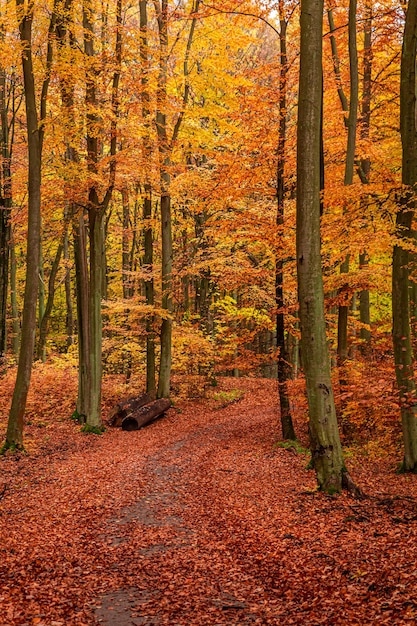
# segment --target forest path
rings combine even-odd
[[[118,626],[162,624],[247,624],[264,623],[271,609],[259,576],[253,574],[251,547],[263,542],[255,525],[251,528],[249,509],[258,516],[268,516],[268,504],[260,502],[259,485],[277,483],[276,495],[282,500],[281,512],[287,523],[291,516],[291,506],[285,506],[285,490],[295,488],[288,485],[289,466],[293,461],[290,454],[284,450],[280,461],[282,480],[277,482],[269,462],[260,473],[260,459],[265,456],[270,459],[274,456],[272,446],[279,413],[273,395],[266,394],[261,400],[255,389],[248,389],[244,399],[223,409],[206,414],[185,412],[170,418],[177,426],[166,441],[153,453],[147,456],[141,475],[147,489],[135,503],[121,510],[117,517],[107,520],[105,539],[110,548],[124,553],[119,562],[132,564],[131,571],[124,568],[125,586],[105,595],[95,613],[97,620],[106,626]],[[124,472],[124,484],[133,484],[138,479],[134,462]],[[155,431],[166,428],[166,422],[154,425]],[[248,380],[244,387],[253,387]],[[143,433],[134,433],[139,440]],[[264,543],[262,550],[269,550]]]
[[[306,457],[272,445],[279,437],[276,385],[272,381],[248,380],[222,381],[223,387],[238,387],[246,391],[243,400],[217,411],[207,402],[184,403],[181,412],[171,408],[167,417],[136,433],[110,429],[101,437],[83,435],[65,419],[59,439],[53,424],[44,436],[45,444],[30,456],[0,459],[5,490],[0,501],[0,626],[209,626],[366,624],[415,624],[417,620],[417,477],[397,477],[388,466],[364,461],[352,468],[356,479],[374,497],[358,503],[345,494],[332,499],[316,492],[314,472],[306,471]]]

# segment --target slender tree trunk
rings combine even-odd
[[[74,256],[76,297],[78,352],[78,388],[76,410],[80,422],[86,422],[90,409],[91,372],[90,367],[90,319],[89,272],[87,248],[87,235],[84,212],[79,212],[71,202],[66,210],[66,218],[72,225]],[[65,0],[65,13],[59,13],[57,27],[58,49],[63,58],[70,57],[77,46],[73,32],[72,15],[72,0]],[[64,118],[68,120],[68,128],[75,128],[76,124],[74,109],[74,81],[71,73],[65,73],[61,78],[61,94]],[[79,162],[78,154],[70,137],[67,141],[66,157],[68,162],[75,164]],[[70,317],[68,305],[71,301],[70,280],[66,284],[67,313],[70,323]]]
[[[12,202],[11,177],[11,148],[9,144],[9,109],[6,96],[6,71],[2,66],[0,69],[0,110],[1,132],[1,153],[2,157],[1,182],[2,191],[0,201],[0,361],[6,356],[7,344],[7,301],[9,277],[10,241],[10,218]],[[1,40],[5,38],[0,30]]]
[[[10,295],[12,319],[12,351],[14,356],[17,357],[19,353],[20,345],[20,324],[17,300],[17,287],[16,264],[16,258],[13,231],[11,228],[10,233]]]
[[[411,341],[409,296],[409,255],[407,241],[413,237],[412,224],[415,206],[415,187],[417,180],[417,141],[416,118],[416,67],[417,17],[417,0],[409,0],[405,24],[401,62],[400,103],[400,122],[402,146],[402,182],[405,187],[396,220],[398,242],[393,250],[392,291],[393,337],[396,378],[398,387],[404,444],[403,471],[417,471],[417,411],[416,386],[414,381],[413,356]],[[400,244],[404,240],[404,247]]]
[[[150,272],[149,278],[145,281],[145,296],[148,307],[154,307],[154,281],[152,276],[153,266],[153,235],[151,223],[152,199],[150,186],[146,185],[143,209],[144,227],[144,251],[143,262]],[[148,313],[146,319],[146,390],[152,397],[156,396],[156,369],[155,346],[155,315]]]
[[[44,309],[43,314],[40,320],[39,329],[39,339],[37,349],[37,358],[44,361],[45,359],[47,334],[48,332],[48,325],[53,308],[55,292],[55,285],[56,277],[58,272],[64,244],[60,243],[57,250],[51,269],[48,284],[48,295],[46,305]]]
[[[89,66],[86,72],[86,89],[85,93],[87,137],[87,166],[93,182],[89,190],[87,207],[88,221],[89,257],[88,294],[88,344],[89,360],[88,364],[89,376],[88,400],[83,400],[83,404],[87,405],[86,422],[88,427],[101,429],[102,425],[101,414],[101,390],[102,368],[101,358],[102,350],[101,307],[102,293],[102,278],[103,212],[96,189],[94,179],[98,171],[98,141],[97,128],[98,122],[97,109],[96,78],[94,41],[93,10],[91,0],[83,0],[84,52],[89,62]]]
[[[348,323],[349,301],[348,283],[341,287],[338,291],[339,302],[338,311],[337,338],[337,362],[339,367],[342,367],[348,357]],[[340,274],[348,274],[349,270],[350,255],[348,253],[340,266]]]
[[[89,251],[90,255],[89,296],[90,332],[90,367],[91,385],[89,391],[89,410],[86,421],[87,425],[93,428],[101,429],[102,425],[101,412],[102,357],[102,321],[101,310],[103,277],[102,252],[104,243],[103,236],[103,213],[101,209],[95,209],[98,205],[98,198],[94,190],[89,196]]]
[[[368,354],[371,343],[371,336],[370,325],[371,321],[370,314],[370,294],[369,289],[363,289],[359,295],[359,316],[361,324],[366,325],[366,327],[361,325],[360,336],[363,341],[361,345],[361,350],[362,354]],[[359,255],[359,265],[360,269],[365,270],[369,267],[369,254],[365,251]]]
[[[71,284],[71,276],[69,263],[70,261],[69,250],[68,231],[66,228],[64,235],[63,248],[63,252],[65,267],[65,277],[64,281],[65,289],[66,313],[66,331],[67,339],[66,341],[67,351],[73,343],[74,323],[73,303],[72,301]]]
[[[340,102],[344,113],[348,113],[349,109],[347,98],[344,91],[340,67],[340,61],[338,53],[337,45],[334,33],[336,32],[333,14],[333,8],[328,8],[327,13],[330,33],[330,40],[332,55],[333,67],[336,80],[336,85]],[[347,117],[345,117],[345,124],[347,124]]]
[[[123,296],[124,299],[128,299],[132,297],[132,271],[130,255],[130,242],[131,238],[130,233],[131,228],[130,221],[129,191],[126,185],[121,191],[122,199],[123,222],[122,226],[123,230],[122,235],[122,274]]]
[[[89,63],[86,73],[86,88],[85,93],[87,138],[87,165],[92,181],[88,194],[87,210],[88,216],[89,257],[88,296],[88,357],[88,372],[89,386],[87,390],[88,398],[82,398],[81,402],[86,408],[86,430],[102,430],[101,407],[102,361],[102,326],[101,303],[103,295],[103,254],[105,242],[105,217],[111,198],[115,182],[116,164],[115,158],[117,143],[118,91],[120,76],[122,45],[121,21],[122,17],[122,0],[117,0],[116,11],[117,26],[115,52],[115,69],[113,74],[111,104],[112,108],[112,119],[110,125],[110,148],[109,181],[103,200],[99,199],[95,179],[98,173],[98,165],[99,151],[97,127],[99,123],[97,111],[98,104],[97,93],[97,62],[94,47],[93,7],[90,0],[83,1],[84,53]]]
[[[320,140],[322,84],[322,32],[323,0],[301,0],[301,33],[299,99],[297,141],[297,267],[303,366],[305,372],[310,420],[309,424],[312,459],[320,489],[330,493],[341,491],[344,480],[345,469],[337,422],[331,379],[324,315],[324,300],[320,245]]]
[[[26,262],[26,276],[23,311],[22,328],[22,338],[16,380],[9,417],[6,437],[5,448],[18,449],[23,449],[23,422],[31,376],[36,329],[36,311],[38,288],[41,217],[40,209],[41,195],[41,147],[36,104],[36,93],[33,70],[32,55],[32,38],[33,2],[25,5],[22,0],[17,0],[16,5],[22,51],[22,58],[27,126],[28,154],[28,227]]]
[[[290,370],[289,355],[286,348],[285,335],[284,300],[284,263],[277,253],[275,281],[277,313],[276,324],[276,343],[279,350],[277,369],[280,406],[282,435],[284,439],[295,440],[296,436],[292,420],[288,390],[288,381],[291,377]],[[284,223],[285,181],[285,160],[286,126],[287,104],[286,100],[288,64],[287,57],[287,23],[284,13],[283,0],[279,4],[280,30],[280,84],[279,107],[280,116],[279,121],[278,155],[277,170],[277,216],[278,238],[283,237]]]
[[[43,250],[42,237],[41,233],[40,250],[40,257],[39,268],[38,285],[39,283],[38,292],[38,324],[39,336],[41,324],[45,311],[45,286],[44,263]],[[46,356],[43,352],[40,356],[37,351],[36,357],[41,360],[45,361]],[[38,341],[38,348],[39,346],[39,339]],[[41,228],[42,231],[42,225]]]
[[[160,201],[161,223],[162,261],[162,307],[164,314],[161,326],[160,337],[161,352],[157,394],[157,398],[170,397],[170,386],[172,351],[172,268],[173,253],[170,186],[171,182],[170,170],[172,148],[177,139],[188,102],[190,90],[189,79],[189,58],[196,22],[196,16],[199,6],[199,0],[194,1],[191,12],[194,16],[191,21],[184,62],[184,88],[182,108],[177,118],[173,131],[171,140],[168,139],[166,114],[168,57],[168,0],[154,0],[154,4],[158,22],[160,54],[159,63],[156,122],[159,144],[160,172],[160,182],[161,194]]]
[[[87,237],[84,216],[81,215],[73,219],[74,263],[75,261],[76,287],[77,321],[78,339],[78,383],[77,412],[80,417],[80,421],[85,422],[89,411],[89,390],[91,386],[90,363],[90,346],[89,342],[90,330],[89,297],[89,285],[87,251]]]
[[[65,0],[65,11],[57,13],[57,45],[59,58],[70,58],[76,45],[71,29],[72,17],[72,0]],[[67,350],[73,344],[74,322],[73,303],[71,289],[71,275],[69,267],[69,245],[68,228],[65,228],[63,244],[63,253],[66,269],[65,282]],[[63,116],[72,130],[76,127],[74,111],[74,79],[71,74],[66,73],[60,77],[60,84]],[[82,289],[78,283],[82,272],[82,262],[79,249],[80,243],[79,229],[80,223],[76,208],[71,200],[65,207],[64,220],[68,226],[72,224],[74,243],[75,266],[79,268],[79,272],[76,271],[76,290],[78,294]],[[66,138],[66,161],[74,164],[80,162],[72,141]],[[79,341],[79,363],[81,362]],[[77,325],[80,321],[80,316],[77,316]],[[77,401],[77,411],[80,405]]]
[[[145,298],[148,308],[152,309],[154,305],[153,251],[152,206],[152,191],[149,166],[152,153],[150,134],[150,106],[149,83],[149,60],[147,32],[148,27],[147,10],[147,0],[141,0],[139,4],[140,10],[140,27],[141,31],[140,50],[142,65],[142,115],[144,120],[145,130],[143,141],[143,149],[145,176],[143,208],[143,241],[144,245],[143,266],[145,273]],[[146,391],[152,397],[156,397],[157,392],[156,387],[155,327],[155,317],[149,310],[146,316]]]
[[[160,49],[156,122],[159,144],[160,168],[160,185],[161,189],[160,202],[161,224],[162,262],[162,307],[165,313],[161,323],[160,338],[160,361],[157,396],[159,398],[170,396],[170,388],[172,337],[172,256],[173,252],[172,243],[171,206],[170,187],[170,148],[167,133],[166,107],[167,99],[168,43],[168,0],[162,0],[161,5],[154,2],[158,20]]]
[[[346,124],[348,132],[345,166],[344,185],[349,186],[353,183],[355,153],[356,143],[357,118],[358,102],[358,62],[356,32],[356,14],[357,4],[356,0],[350,0],[349,5],[349,52],[350,74],[350,90],[349,113]],[[344,363],[348,357],[348,323],[349,301],[339,303],[338,316],[338,343],[337,347],[338,363],[339,367],[343,367]],[[349,271],[349,264],[350,258],[348,253],[340,268],[340,274],[347,274]],[[340,293],[343,298],[347,300],[347,285],[341,289]],[[342,372],[339,379],[342,387],[345,382],[345,376]]]
[[[370,130],[371,101],[372,87],[372,2],[368,0],[365,7],[366,14],[364,25],[363,79],[360,134],[363,141],[369,142]],[[361,344],[361,353],[367,354],[371,345],[370,316],[370,298],[369,289],[364,289],[360,292],[359,301],[360,321],[362,325],[360,330]],[[360,178],[364,184],[369,184],[370,178],[371,163],[369,157],[361,158],[360,167]],[[369,255],[365,249],[359,256],[359,265],[361,269],[367,270],[369,263]]]

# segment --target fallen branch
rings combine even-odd
[[[124,418],[121,425],[123,430],[130,431],[137,430],[150,423],[162,415],[170,408],[171,404],[170,400],[162,398],[163,399],[156,400],[132,411],[128,416]]]
[[[152,402],[153,398],[148,394],[146,393],[140,396],[136,396],[123,400],[113,408],[108,419],[108,425],[112,427],[121,427],[123,420],[136,410]]]

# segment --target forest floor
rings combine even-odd
[[[273,445],[280,439],[276,383],[257,379],[222,379],[221,389],[240,388],[246,393],[241,400],[219,409],[211,399],[183,403],[169,411],[166,417],[135,433],[109,428],[102,436],[81,434],[78,426],[69,420],[65,402],[61,399],[52,409],[53,379],[48,386],[36,389],[29,402],[26,436],[28,454],[0,458],[0,626],[161,626],[286,624],[315,625],[417,624],[417,476],[395,475],[394,459],[379,460],[353,456],[347,460],[352,475],[369,497],[359,502],[348,495],[329,497],[315,491],[315,474],[306,468],[308,456]],[[66,394],[67,377],[56,375],[55,384]],[[4,433],[8,406],[1,408],[0,425]],[[42,415],[35,409],[43,404],[47,408]],[[108,406],[116,399],[107,394]],[[296,424],[305,434],[305,424]]]

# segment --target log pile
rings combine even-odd
[[[171,404],[170,400],[164,398],[155,400],[148,394],[143,394],[142,396],[132,397],[122,401],[114,407],[109,417],[108,422],[109,426],[116,427],[120,427],[124,430],[129,431],[137,430],[149,424],[162,416],[170,408]]]

